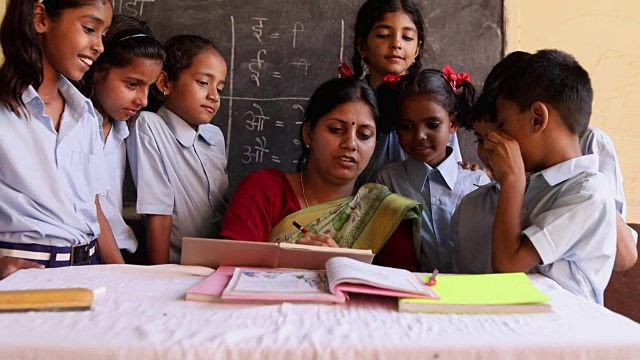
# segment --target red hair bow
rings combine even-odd
[[[464,72],[460,73],[461,74],[456,73],[450,65],[446,65],[442,70],[444,78],[450,83],[455,93],[457,93],[457,88],[463,85],[464,82],[471,82],[471,78],[469,74]]]
[[[343,62],[339,65],[338,70],[339,77],[351,77],[354,75],[352,70],[349,66],[349,65],[344,62]]]

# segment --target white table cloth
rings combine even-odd
[[[0,282],[0,290],[70,287],[106,288],[106,293],[97,297],[91,311],[0,313],[0,358],[131,359],[161,358],[166,359],[197,358],[218,359],[270,358],[275,359],[333,358],[348,359],[390,358],[403,359],[615,359],[640,358],[640,324],[566,292],[550,279],[537,275],[531,276],[534,283],[552,298],[553,313],[521,315],[470,315],[397,313],[397,301],[390,298],[355,296],[345,305],[290,304],[262,305],[244,305],[197,303],[184,301],[185,292],[213,271],[207,268],[172,265],[149,267],[126,265],[104,265],[42,270],[22,270]]]

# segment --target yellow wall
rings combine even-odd
[[[640,186],[636,185],[640,179],[640,108],[640,46],[636,43],[640,28],[640,2],[636,0],[505,0],[506,53],[517,50],[533,51],[543,48],[558,48],[574,55],[591,76],[594,92],[594,109],[591,125],[607,132],[614,142],[622,168],[625,192],[628,205],[627,222],[640,223]]]

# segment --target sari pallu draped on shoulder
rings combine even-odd
[[[371,249],[374,254],[379,251],[403,220],[411,220],[413,232],[413,241],[416,254],[419,254],[420,244],[420,229],[422,206],[419,202],[391,192],[383,185],[373,183],[363,184],[354,196],[346,197],[300,210],[287,216],[274,227],[269,238],[269,242],[294,242],[305,235],[293,225],[293,221],[297,222],[313,233],[333,238],[340,247],[359,249]]]

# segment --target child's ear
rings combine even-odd
[[[42,2],[36,2],[34,5],[34,25],[36,32],[40,34],[46,32],[48,25],[48,19],[44,5]]]
[[[366,41],[358,37],[356,40],[356,41],[358,52],[361,58],[366,58],[367,54],[367,52]]]
[[[549,119],[549,110],[545,104],[541,102],[537,101],[532,104],[530,108],[531,113],[533,116],[531,123],[532,130],[534,134],[539,134],[546,129]]]
[[[458,123],[457,118],[456,114],[455,114],[450,117],[450,133],[452,134],[456,133],[459,127],[459,121]]]
[[[156,85],[160,91],[166,97],[170,92],[170,81],[168,75],[165,71],[161,71],[156,81]]]

